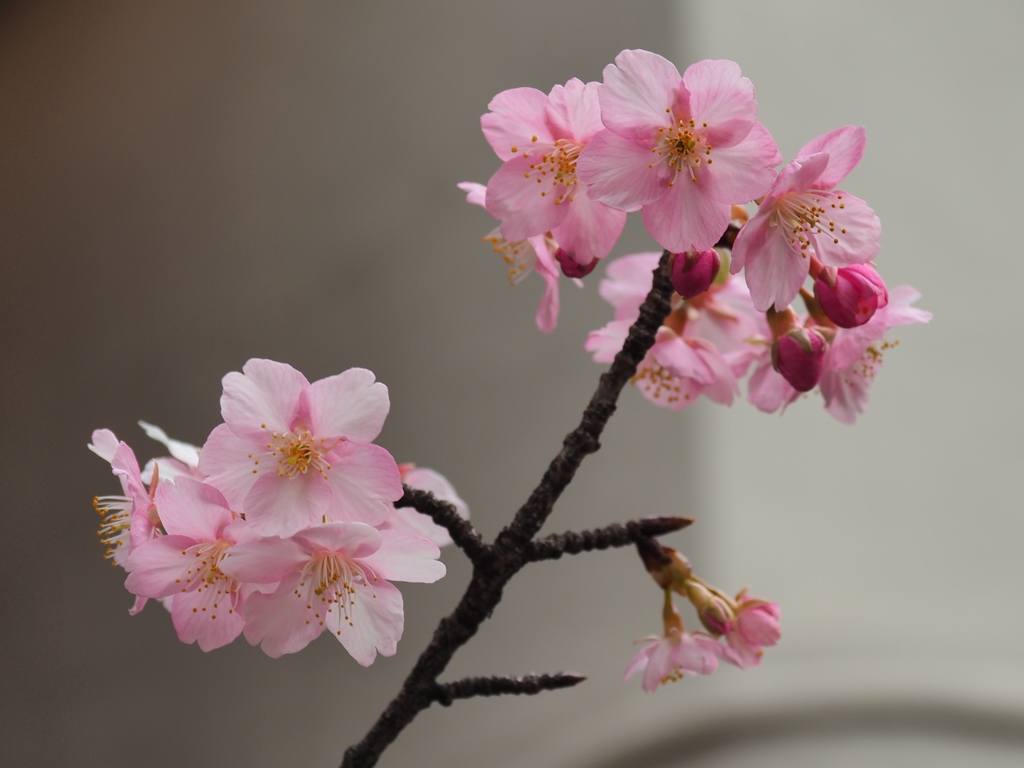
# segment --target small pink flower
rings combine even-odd
[[[549,233],[562,249],[582,266],[608,255],[625,225],[626,213],[590,199],[585,187],[579,183],[576,174],[577,159],[592,137],[602,129],[596,83],[585,84],[574,78],[562,86],[556,84],[548,96],[533,88],[516,88],[497,94],[488,106],[490,111],[480,119],[487,140],[504,164],[488,181],[485,202],[488,212],[501,221],[501,233],[506,240],[514,242]]]
[[[557,246],[549,234],[539,235],[516,241],[507,241],[497,228],[484,237],[509,266],[509,280],[511,285],[516,285],[530,273],[537,272],[545,282],[545,289],[535,317],[538,328],[545,333],[553,331],[557,324],[560,302],[559,292],[560,270],[556,262]],[[467,203],[483,206],[487,187],[473,182],[463,182],[457,186],[467,193]],[[582,280],[574,279],[574,283],[579,287],[583,287]]]
[[[838,269],[826,267],[822,268],[814,282],[814,294],[822,310],[831,321],[841,328],[853,328],[868,322],[878,309],[884,307],[888,302],[888,293],[884,282],[879,274],[867,263]]]
[[[643,642],[649,643],[636,654],[627,667],[624,674],[624,682],[628,681],[639,672],[643,671],[642,688],[645,692],[653,692],[659,685],[680,680],[687,674],[708,675],[716,670],[721,659],[734,662],[733,653],[720,642],[704,634],[686,632],[680,627],[669,627],[664,636],[644,638]]]
[[[725,633],[726,641],[736,657],[732,661],[742,668],[752,667],[758,665],[763,655],[763,648],[776,645],[781,637],[779,622],[780,612],[778,604],[748,597],[742,592],[736,597],[735,618]]]
[[[734,275],[743,268],[755,307],[761,312],[773,307],[781,311],[793,301],[808,275],[811,257],[815,257],[826,266],[845,267],[871,261],[879,251],[880,222],[874,212],[862,200],[835,188],[860,161],[866,142],[864,128],[848,126],[818,137],[803,147],[792,162],[782,169],[756,213],[740,231],[733,246],[731,270]]]
[[[371,443],[380,431],[389,409],[388,391],[369,370],[354,368],[310,384],[303,375],[287,364],[251,358],[241,371],[224,376],[221,409],[225,422],[214,429],[200,453],[199,468],[226,497],[232,509],[243,513],[255,532],[261,535],[289,535],[325,519],[379,524],[384,521],[402,492],[397,466],[388,451]]]
[[[156,496],[166,534],[134,548],[124,567],[129,573],[125,587],[143,599],[173,597],[171,608],[172,621],[180,640],[186,643],[198,642],[203,651],[208,651],[228,644],[241,634],[244,622],[242,610],[243,598],[253,587],[246,587],[220,570],[220,564],[227,552],[240,541],[251,538],[243,521],[235,519],[222,494],[215,488],[188,477],[180,477],[173,483],[160,483]]]
[[[360,665],[369,666],[379,653],[386,656],[394,655],[404,627],[402,594],[391,584],[392,580],[431,583],[445,575],[445,566],[437,560],[440,551],[433,543],[392,530],[379,531],[362,523],[329,523],[308,528],[288,538],[269,537],[233,547],[221,562],[221,569],[242,582],[261,584],[280,582],[273,594],[255,593],[246,600],[245,638],[253,645],[260,644],[266,654],[274,658],[301,650],[326,629],[333,634]]]
[[[662,247],[676,253],[694,249],[702,251],[713,247],[729,225],[732,204],[744,204],[764,194],[772,184],[780,157],[774,141],[758,120],[754,89],[735,62],[705,60],[691,65],[681,77],[672,62],[645,50],[624,50],[604,71],[604,82],[599,94],[604,131],[598,133],[581,153],[578,163],[578,176],[587,184],[590,198],[626,211],[641,209],[646,229]]]

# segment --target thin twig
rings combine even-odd
[[[573,554],[638,544],[643,540],[679,530],[691,524],[694,520],[684,517],[659,517],[627,522],[623,524],[612,524],[600,529],[578,532],[568,532],[550,535],[526,545],[526,557],[529,562],[534,562],[561,558],[563,554]]]
[[[454,544],[460,548],[472,562],[476,563],[487,556],[490,548],[468,520],[461,517],[453,505],[434,496],[433,492],[412,488],[403,484],[404,495],[395,503],[395,507],[410,507],[430,517],[434,522],[447,530]]]
[[[555,690],[574,686],[586,680],[586,676],[573,673],[557,673],[553,674],[529,675],[513,677],[495,676],[466,678],[448,683],[434,685],[431,692],[432,699],[444,706],[450,706],[453,700],[479,696],[514,695],[533,695],[546,690]]]
[[[474,635],[500,601],[505,585],[527,561],[527,546],[549,515],[555,502],[569,483],[586,455],[598,450],[600,434],[616,407],[616,400],[653,344],[657,330],[669,312],[672,289],[668,267],[670,254],[665,250],[654,273],[652,288],[641,307],[640,314],[608,371],[603,374],[577,428],[565,438],[562,449],[549,466],[541,481],[514,519],[489,548],[488,556],[475,564],[473,576],[453,614],[440,621],[430,642],[407,677],[401,689],[361,741],[348,747],[341,768],[369,768],[376,764],[382,752],[417,715],[434,701],[436,681],[458,649]]]

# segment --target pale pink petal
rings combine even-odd
[[[622,257],[614,260],[608,266],[605,279],[600,282],[598,289],[600,296],[615,307],[615,320],[634,319],[638,316],[640,307],[648,294],[653,283],[653,274],[660,261],[661,254],[657,252],[646,252]]]
[[[536,255],[534,269],[544,280],[545,288],[535,316],[536,326],[544,333],[550,333],[556,328],[560,307],[560,270],[555,261],[544,236],[527,238]]]
[[[292,427],[292,421],[298,409],[300,394],[310,384],[301,373],[289,365],[263,359],[250,359],[243,368],[242,373],[232,372],[223,377],[223,394],[221,398],[221,409],[224,420],[238,436],[258,439],[267,432],[289,432]]]
[[[650,647],[648,655],[648,660],[642,680],[642,689],[647,692],[654,692],[665,678],[669,676],[674,670],[675,666],[672,659],[673,644],[668,638],[663,638]]]
[[[689,343],[695,346],[701,358],[705,364],[713,373],[713,380],[703,389],[702,394],[713,402],[724,405],[731,405],[735,397],[739,395],[739,385],[732,368],[729,363],[719,351],[709,344],[701,340],[694,339]]]
[[[739,65],[729,60],[703,60],[690,65],[683,74],[682,78],[690,95],[690,117],[699,125],[706,123],[705,134],[715,149],[733,146],[745,138],[756,121],[757,107],[753,86],[749,79],[742,76]]]
[[[188,567],[186,551],[195,545],[195,540],[190,537],[177,535],[168,535],[153,539],[133,549],[125,563],[125,568],[129,574],[125,583],[126,589],[136,595],[149,598],[164,597],[181,592],[182,586],[179,580]]]
[[[878,241],[881,230],[880,221],[872,209],[862,200],[839,190],[834,192],[824,193],[820,204],[827,212],[821,216],[823,233],[813,235],[815,254],[826,266],[842,267],[869,262],[876,256],[880,248]]]
[[[733,249],[740,244],[740,238],[746,231],[753,240],[745,259],[744,273],[754,307],[759,311],[763,312],[773,305],[780,310],[788,306],[798,293],[808,274],[810,261],[798,248],[791,246],[786,232],[780,227],[770,227],[766,217],[756,217],[741,230]],[[753,244],[763,236],[762,247],[754,249]]]
[[[156,426],[140,420],[138,424],[150,438],[162,443],[168,450],[171,456],[190,467],[197,467],[199,459],[199,448],[191,444],[169,438],[165,431]]]
[[[772,187],[770,197],[765,199],[760,206],[767,211],[774,200],[792,192],[800,193],[813,188],[818,189],[829,189],[819,184],[819,179],[828,164],[828,156],[825,152],[798,157],[788,164],[781,170]]]
[[[207,477],[207,481],[221,491],[231,507],[238,511],[242,511],[242,505],[247,494],[256,481],[258,465],[254,465],[254,458],[248,458],[254,451],[265,452],[265,446],[255,441],[238,437],[227,424],[223,423],[214,428],[201,450],[199,469]]]
[[[501,233],[506,240],[514,242],[545,233],[559,224],[567,215],[570,205],[564,202],[556,205],[561,193],[549,177],[531,170],[532,158],[517,157],[503,164],[487,183],[486,210],[496,218],[502,220]],[[550,151],[552,147],[548,145],[538,151]]]
[[[704,173],[695,182],[681,175],[662,198],[643,207],[642,216],[645,227],[660,246],[674,253],[685,252],[692,248],[699,251],[712,248],[727,228],[730,220],[731,207],[709,197],[703,188],[706,180],[711,175]]]
[[[580,143],[586,143],[595,134],[604,128],[601,118],[600,104],[598,96],[601,85],[593,82],[585,84],[577,78],[572,78],[563,86],[555,85],[548,96],[546,115],[553,136],[557,138],[568,138]]]
[[[161,521],[168,534],[178,534],[188,536],[198,541],[216,541],[224,528],[232,522],[233,517],[227,506],[227,502],[222,493],[214,487],[187,477],[180,477],[175,483],[161,482],[158,486],[155,498]]]
[[[380,532],[371,526],[360,523],[344,523],[334,522],[307,528],[296,534],[296,539],[307,544],[309,551],[321,549],[341,553],[350,559],[363,559],[371,555],[381,547],[384,540]]]
[[[225,553],[219,564],[220,569],[233,578],[243,582],[255,584],[274,584],[298,573],[309,558],[310,552],[301,542],[293,539],[282,539],[275,536],[237,544]]]
[[[863,126],[845,126],[815,138],[797,152],[797,158],[819,152],[826,152],[829,156],[827,167],[821,175],[818,181],[820,189],[832,189],[840,183],[860,161],[864,153],[866,145],[866,132]]]
[[[761,123],[755,123],[745,139],[734,146],[713,148],[711,154],[713,164],[705,166],[701,176],[706,194],[722,203],[743,204],[760,197],[769,191],[776,177],[775,167],[781,160],[775,141]]]
[[[594,361],[598,363],[609,363],[613,361],[616,355],[621,349],[627,336],[632,320],[614,320],[603,328],[589,333],[584,346],[585,351],[592,352]]]
[[[398,589],[387,582],[376,582],[372,588],[372,594],[367,594],[371,590],[359,589],[353,603],[349,622],[340,622],[342,618],[336,610],[328,615],[332,625],[331,629],[335,636],[358,663],[364,666],[372,665],[378,651],[383,656],[395,655],[404,627],[403,599]]]
[[[379,578],[408,582],[433,583],[443,577],[447,571],[444,564],[437,559],[440,555],[440,550],[435,544],[423,538],[408,535],[402,532],[393,530],[381,531],[382,541],[380,548],[375,552],[362,558],[362,562],[371,567]]]
[[[610,253],[622,232],[627,218],[626,212],[612,208],[590,199],[585,189],[581,189],[576,194],[568,208],[568,213],[562,222],[552,229],[552,236],[561,248],[581,264],[589,264],[592,260],[604,258]]]
[[[624,50],[616,58],[614,63],[605,67],[603,74],[603,86],[599,93],[602,118],[605,127],[621,137],[637,142],[646,143],[653,138],[659,126],[670,127],[673,119],[670,111],[675,104],[682,78],[673,64],[659,55],[643,50]]]
[[[471,204],[485,207],[486,186],[475,182],[460,182],[457,187],[467,193],[466,201]]]
[[[364,445],[345,442],[329,453],[327,458],[332,467],[327,473],[328,484],[333,494],[331,509],[324,511],[329,520],[344,522],[359,522],[375,525],[383,521],[391,510],[391,502],[397,501],[403,494],[400,476],[395,459],[384,449],[375,445]]]
[[[716,641],[705,637],[684,634],[672,649],[672,662],[685,672],[706,675],[710,674],[717,669],[720,644]]]
[[[551,144],[554,140],[547,125],[546,116],[548,97],[538,89],[522,87],[504,91],[496,95],[488,105],[489,112],[481,116],[481,127],[488,142],[501,160],[506,161],[525,152],[530,152],[534,136],[537,142]]]
[[[697,383],[703,385],[711,384],[715,377],[714,373],[697,350],[669,329],[663,327],[657,332],[656,341],[651,350],[651,354],[656,358],[658,362],[676,376],[691,379]]]
[[[388,414],[390,405],[387,387],[376,380],[372,371],[360,368],[351,368],[339,374],[322,379],[313,383],[302,393],[301,401],[311,420],[308,426],[316,437],[329,440],[340,438],[361,443],[369,443],[377,437]]]
[[[188,644],[198,641],[200,648],[205,652],[227,645],[237,638],[242,632],[244,620],[237,608],[239,602],[237,593],[225,595],[223,590],[207,588],[178,594],[174,598],[171,609],[172,621],[180,641]]]
[[[639,671],[646,669],[649,659],[650,646],[646,646],[637,652],[628,664],[623,676],[623,681],[627,682]]]
[[[119,442],[113,432],[108,429],[100,429],[93,431],[91,438],[92,442],[88,445],[89,449],[105,461],[109,463],[113,458],[119,444]]]
[[[244,498],[243,511],[254,532],[264,536],[289,536],[308,526],[322,522],[324,515],[332,515],[332,486],[318,473],[302,474],[291,477],[281,476],[274,472],[269,472],[260,476]]]
[[[273,595],[254,594],[247,598],[245,606],[245,620],[244,635],[250,644],[259,645],[268,656],[275,658],[302,650],[321,633],[324,627],[313,621],[307,621],[308,611],[305,596],[295,594],[296,584],[283,583]]]
[[[761,411],[771,413],[783,408],[797,399],[800,393],[787,382],[783,376],[774,370],[770,362],[766,360],[754,370],[748,382],[748,400]]]
[[[579,156],[576,167],[578,178],[587,185],[589,198],[620,210],[631,211],[659,199],[666,193],[671,172],[666,164],[652,165],[652,154],[649,146],[632,142],[609,131],[602,131],[595,135]]]

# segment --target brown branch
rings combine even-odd
[[[476,563],[488,555],[490,549],[469,521],[461,517],[453,505],[434,496],[433,492],[412,488],[403,484],[404,494],[395,504],[396,507],[410,507],[428,516],[438,525],[446,529],[451,537],[454,544],[460,548],[472,562]]]
[[[659,517],[632,521],[622,524],[617,523],[595,530],[554,534],[528,544],[526,548],[526,555],[528,562],[533,562],[561,558],[563,554],[573,554],[638,544],[651,538],[679,530],[691,524],[694,520],[683,517]]]
[[[434,685],[431,692],[432,699],[444,706],[450,706],[454,700],[479,696],[514,695],[533,695],[546,690],[555,690],[574,686],[586,680],[585,676],[573,673],[557,673],[511,677],[496,676],[465,678],[454,682]]]
[[[436,682],[457,650],[474,635],[501,600],[504,587],[516,572],[527,563],[527,547],[551,512],[553,505],[570,482],[585,456],[598,450],[600,433],[616,408],[617,398],[653,344],[656,332],[669,312],[672,289],[668,268],[670,254],[665,250],[654,273],[652,288],[641,307],[640,314],[608,371],[601,375],[597,388],[582,416],[579,426],[565,438],[562,449],[549,466],[537,487],[509,525],[487,549],[486,555],[475,561],[473,577],[453,613],[440,621],[430,642],[407,677],[401,689],[361,741],[348,747],[341,768],[369,768],[375,764],[383,751],[414,718],[435,700]]]

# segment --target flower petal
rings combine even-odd
[[[311,422],[308,426],[316,437],[330,440],[340,438],[360,443],[370,443],[379,435],[390,408],[389,394],[386,385],[376,381],[372,371],[360,368],[351,368],[339,374],[322,379],[313,383],[301,394],[302,407],[307,411]]]
[[[286,432],[290,430],[297,410],[301,393],[309,383],[301,373],[289,365],[263,359],[250,359],[243,368],[242,373],[234,372],[228,373],[223,379],[223,394],[221,398],[221,409],[224,420],[238,436],[259,438],[266,432]]]
[[[846,126],[817,137],[800,149],[797,154],[797,158],[819,152],[826,152],[829,156],[828,164],[818,181],[820,189],[832,189],[840,183],[861,160],[866,146],[866,132],[863,126]]]
[[[622,232],[627,218],[626,212],[612,208],[590,199],[585,189],[581,189],[568,204],[568,212],[563,221],[552,229],[552,235],[559,246],[581,264],[588,264],[595,259],[604,258],[610,253]]]
[[[546,116],[548,97],[542,92],[534,88],[522,87],[504,91],[496,95],[488,105],[489,112],[481,116],[481,126],[486,139],[501,160],[507,161],[525,151],[529,152],[533,137],[550,145],[554,140],[547,125]]]
[[[651,140],[660,126],[667,127],[672,124],[671,110],[675,103],[682,80],[675,65],[659,55],[643,50],[624,50],[616,56],[615,62],[605,67],[603,74],[603,86],[599,93],[602,121],[607,129],[628,140],[645,144]]]
[[[507,241],[514,242],[549,231],[560,223],[568,213],[569,206],[566,202],[556,203],[561,192],[549,183],[549,177],[530,168],[534,163],[532,158],[516,157],[503,164],[487,183],[486,204],[487,211],[496,218],[502,220],[501,232]],[[549,145],[540,151],[552,149]]]
[[[728,227],[731,211],[731,206],[712,199],[704,189],[709,173],[698,177],[697,182],[693,182],[687,177],[679,176],[674,184],[662,198],[643,207],[642,216],[645,227],[660,246],[674,253],[683,252],[693,249],[700,251],[712,248]]]
[[[683,74],[682,79],[690,95],[690,116],[697,124],[706,123],[705,134],[715,148],[733,146],[745,138],[756,121],[757,107],[753,85],[748,78],[742,76],[739,65],[730,60],[703,60],[690,65]]]
[[[621,210],[630,211],[659,199],[666,193],[671,172],[665,164],[652,165],[650,146],[625,139],[609,131],[600,131],[581,152],[576,165],[577,175],[588,187],[588,194],[591,199]]]
[[[373,554],[362,557],[363,562],[373,569],[378,577],[390,580],[425,583],[434,583],[445,575],[446,569],[443,563],[439,561],[440,551],[437,545],[423,538],[412,536],[396,530],[381,530],[382,544]]]
[[[232,522],[233,516],[223,495],[217,488],[188,477],[180,477],[173,483],[158,483],[155,500],[163,526],[167,533],[189,536],[197,541],[214,541],[220,538],[223,529]]]
[[[403,634],[404,624],[403,601],[400,591],[388,582],[383,581],[373,584],[371,595],[368,589],[358,589],[350,611],[350,623],[340,623],[343,618],[337,610],[328,615],[330,626],[336,637],[357,662],[364,666],[372,665],[378,651],[383,656],[393,656],[397,650],[397,644]]]

